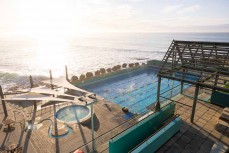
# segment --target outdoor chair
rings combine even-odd
[[[225,122],[223,125],[227,127],[229,127],[229,108],[227,107],[225,108],[224,108],[222,112],[220,117],[219,118],[220,123],[221,122]]]
[[[11,118],[7,118],[3,120],[2,123],[2,125],[6,128],[3,130],[7,130],[10,131],[15,129],[14,124],[15,124],[15,120]]]
[[[212,147],[212,148],[210,153],[227,153],[229,150],[228,146],[227,146],[222,143],[217,141]]]
[[[24,147],[20,146],[15,149],[15,153],[22,153],[23,152],[23,148]]]
[[[229,128],[229,108],[227,107],[225,108],[224,108],[218,120],[218,122],[216,126],[215,127],[216,130],[220,132],[224,132],[225,127],[226,128]]]

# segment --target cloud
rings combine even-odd
[[[182,5],[170,5],[172,6],[168,6],[163,9],[162,12],[168,14],[169,13],[176,12],[180,7],[181,9]]]
[[[167,14],[174,13],[178,14],[182,14],[187,13],[194,12],[200,9],[200,6],[199,5],[195,5],[186,7],[180,4],[181,5],[173,5],[165,7],[162,11],[162,13]]]
[[[145,0],[143,0],[127,0],[130,2],[141,2]]]
[[[194,12],[200,9],[200,6],[198,5],[193,5],[195,6],[191,6],[189,7],[183,8],[177,11],[176,13],[180,14],[187,13]]]

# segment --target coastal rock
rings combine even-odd
[[[118,65],[116,66],[117,70],[121,69],[121,65]]]
[[[86,75],[87,80],[88,78],[92,78],[93,77],[93,73],[91,72],[87,72]]]
[[[131,67],[134,67],[134,63],[131,63],[130,62],[129,67],[133,68]]]
[[[113,68],[112,66],[112,71],[117,71],[117,67],[115,65]]]
[[[135,62],[135,67],[139,66],[139,65],[138,61],[136,64]]]
[[[39,87],[41,85],[37,84],[34,84],[34,87]]]
[[[100,70],[96,70],[98,71],[95,71],[95,76],[101,75],[100,74]]]
[[[15,91],[19,89],[19,86],[14,86],[12,87],[11,87],[7,90],[11,91]]]
[[[83,74],[81,74],[80,77],[80,81],[82,81],[86,79],[85,75]]]
[[[105,74],[106,72],[105,68],[101,68],[100,70],[101,74]]]
[[[79,80],[79,78],[78,77],[74,75],[73,77],[72,75],[71,82],[75,82]]]
[[[108,73],[111,72],[111,68],[107,68],[106,70]]]
[[[127,64],[125,62],[123,65],[122,63],[122,68],[126,68],[127,66]]]

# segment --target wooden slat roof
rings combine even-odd
[[[173,40],[165,55],[163,59],[163,63],[159,72],[159,76],[185,82],[192,84],[199,84],[208,88],[216,89],[225,91],[229,91],[228,89],[222,88],[222,82],[227,82],[229,75],[229,42],[211,42],[197,41],[193,41]],[[199,77],[195,80],[192,80],[186,77],[184,77],[189,75]]]

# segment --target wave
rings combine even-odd
[[[25,75],[20,75],[16,73],[14,73],[4,72],[0,71],[0,85],[2,85],[4,91],[20,89],[27,88],[30,86],[29,76]],[[49,77],[47,77],[40,75],[41,76],[37,75],[36,76],[32,76],[33,80],[33,82],[36,86],[36,84],[40,84],[40,80],[41,81],[48,78]]]
[[[164,55],[165,51],[161,51],[149,50],[133,49],[114,49],[117,51],[121,51],[124,52],[122,51],[131,52],[136,52],[147,53],[151,52],[149,53],[157,53],[162,54],[163,53]]]

